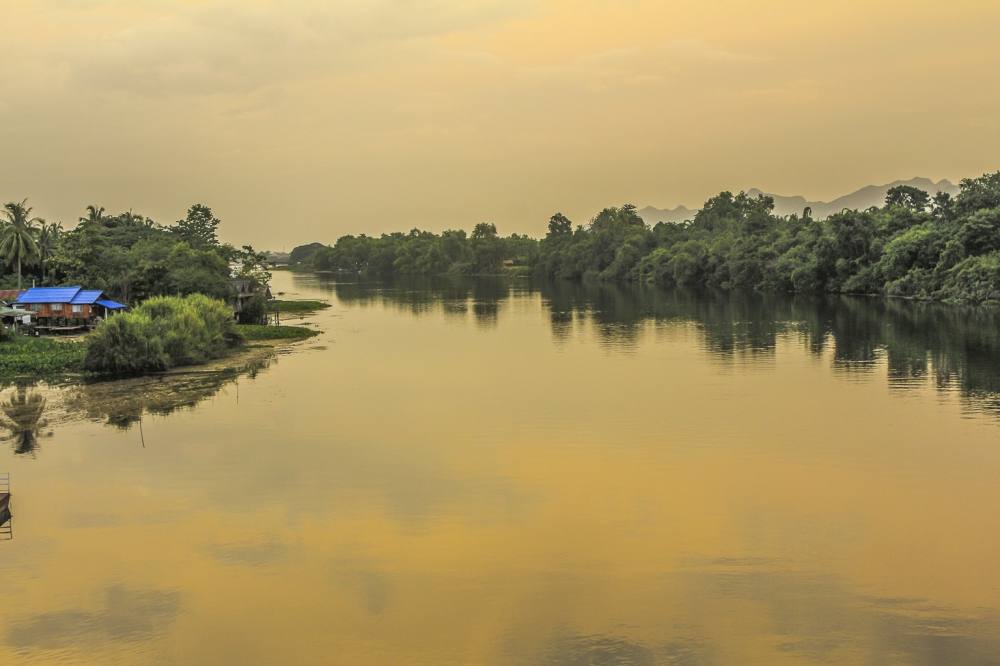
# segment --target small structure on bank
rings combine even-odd
[[[35,330],[43,332],[77,331],[91,328],[101,320],[125,309],[126,305],[107,298],[101,290],[86,290],[79,286],[68,287],[35,287],[25,290],[19,295],[14,304],[16,308],[29,310],[35,321]]]
[[[22,290],[0,290],[0,322],[4,326],[15,330],[24,327],[30,327],[33,319],[31,312],[22,308],[13,307],[13,305],[21,295]]]
[[[273,298],[269,286],[258,281],[242,278],[235,278],[231,280],[232,294],[231,302],[235,319],[241,323],[266,323],[267,316],[266,311],[266,303]]]

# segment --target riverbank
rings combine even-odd
[[[84,363],[87,348],[86,337],[61,338],[17,336],[0,344],[0,384],[8,384],[29,379],[42,379],[48,381],[56,381],[100,376],[85,370]],[[225,365],[234,359],[242,363],[246,359],[237,359],[241,354],[255,347],[270,347],[307,339],[319,334],[318,330],[302,326],[237,325],[237,330],[245,343],[234,347],[230,352],[221,358],[193,366],[179,366],[183,368],[201,367],[218,363]],[[260,343],[275,343],[266,346]]]

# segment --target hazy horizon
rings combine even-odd
[[[0,9],[8,26],[0,77],[7,94],[0,98],[0,199],[29,199],[38,215],[72,224],[91,202],[116,212],[132,208],[165,225],[181,217],[189,204],[204,201],[223,221],[222,238],[276,250],[351,233],[373,234],[416,227],[439,230],[493,221],[503,233],[541,233],[549,215],[559,210],[581,223],[606,205],[696,206],[720,190],[752,188],[824,201],[875,184],[918,177],[956,181],[996,169],[1000,147],[1000,51],[995,45],[1000,6],[985,2],[956,2],[943,12],[938,2],[820,4],[656,2],[406,2],[178,0],[159,2],[81,0],[53,3],[30,0]]]

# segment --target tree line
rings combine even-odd
[[[519,265],[540,277],[625,283],[639,282],[659,285],[769,291],[884,295],[973,303],[1000,302],[1000,171],[961,181],[958,195],[934,194],[907,185],[889,189],[883,205],[863,210],[845,210],[824,219],[815,219],[808,208],[796,215],[776,216],[771,196],[724,192],[709,199],[690,221],[647,225],[632,205],[606,208],[584,225],[576,225],[560,212],[550,218],[546,235],[541,241],[516,234],[501,238],[492,224],[478,224],[470,235],[459,229],[438,234],[418,230],[379,236],[343,236],[332,246],[313,246],[298,255],[305,266],[318,270],[354,271],[379,276],[453,274],[498,274],[506,264]]]
[[[102,206],[90,205],[75,227],[67,231],[62,225],[34,216],[32,208],[24,201],[6,203],[0,213],[0,259],[6,266],[6,272],[0,275],[0,285],[22,289],[27,278],[40,286],[78,284],[90,289],[99,289],[128,303],[142,301],[153,296],[201,293],[218,299],[232,296],[232,279],[236,277],[267,284],[270,278],[263,254],[248,246],[237,248],[219,241],[217,233],[221,222],[205,204],[192,204],[184,218],[171,225],[159,225],[146,216],[129,211],[111,216]]]

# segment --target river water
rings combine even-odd
[[[707,294],[494,280],[363,283],[276,272],[273,288],[289,298],[322,298],[333,305],[306,320],[324,332],[285,351],[231,369],[102,384],[6,387],[2,393],[0,472],[11,472],[13,496],[12,540],[0,541],[0,663],[375,664],[953,664],[1000,663],[1000,318],[988,312],[894,301]]]

